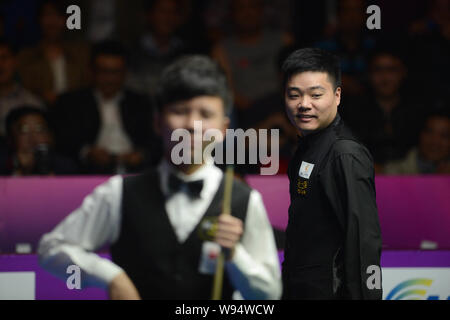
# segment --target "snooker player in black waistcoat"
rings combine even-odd
[[[157,167],[139,175],[126,177],[116,176],[99,186],[86,198],[81,206],[73,212],[51,232],[42,237],[38,250],[41,266],[64,279],[67,265],[76,264],[82,269],[81,286],[100,286],[108,290],[111,299],[210,299],[215,268],[214,260],[221,247],[226,253],[222,299],[242,298],[247,299],[279,299],[281,295],[281,272],[273,234],[260,194],[237,179],[233,181],[231,208],[231,215],[222,215],[222,203],[224,184],[223,173],[209,157],[197,164],[175,162],[172,150],[179,143],[172,140],[172,134],[178,129],[188,132],[193,146],[199,141],[203,151],[207,144],[197,140],[194,131],[195,123],[201,121],[203,132],[214,128],[224,134],[229,122],[228,116],[232,102],[225,75],[211,59],[203,56],[187,56],[176,61],[165,69],[158,84],[156,99],[158,113],[155,117],[155,126],[163,141],[164,157]],[[110,243],[112,261],[100,257],[92,252],[103,246]]]
[[[341,96],[341,79],[339,61],[337,57],[321,49],[305,48],[293,52],[283,63],[285,101],[288,117],[297,130],[299,137],[297,150],[289,165],[290,197],[289,218],[286,232],[285,257],[282,270],[283,284],[283,299],[382,299],[380,259],[382,243],[376,200],[372,154],[358,141],[346,127],[337,111]]]

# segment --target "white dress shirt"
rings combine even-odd
[[[50,65],[53,75],[53,88],[55,92],[55,93],[59,94],[63,92],[67,89],[67,73],[66,66],[67,68],[66,60],[63,54],[58,57],[50,61]]]
[[[121,219],[121,206],[123,177],[115,176],[99,186],[85,198],[81,206],[69,215],[49,233],[45,234],[40,241],[38,252],[41,266],[63,279],[67,279],[66,269],[68,265],[74,264],[79,266],[82,271],[82,286],[97,286],[106,288],[113,278],[123,270],[112,261],[103,258],[92,252],[108,243],[112,244],[119,238]],[[225,264],[228,275],[236,291],[233,297],[237,299],[279,299],[281,295],[281,272],[274,237],[260,193],[253,189],[250,194],[243,236],[237,245],[232,259]],[[184,242],[205,213],[218,189],[223,175],[222,171],[209,161],[191,175],[186,175],[176,170],[163,160],[158,167],[162,192],[167,195],[168,191],[168,176],[171,171],[185,181],[204,179],[204,186],[198,199],[192,199],[182,191],[176,193],[167,198],[165,206],[170,221],[180,243]]]
[[[100,126],[99,133],[97,138],[96,145],[106,150],[112,154],[117,155],[131,152],[133,149],[133,143],[124,129],[120,112],[120,101],[123,95],[120,93],[110,99],[104,99],[100,93],[96,92],[95,94],[98,104],[100,119]]]

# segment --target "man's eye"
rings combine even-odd
[[[288,95],[288,98],[291,99],[296,99],[300,96],[296,95]]]
[[[207,119],[212,117],[214,115],[210,112],[202,112],[201,114],[202,118]]]
[[[312,97],[316,99],[320,98],[322,95],[323,94],[313,94]]]

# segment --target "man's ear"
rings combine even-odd
[[[340,105],[341,97],[341,87],[337,87],[334,94],[335,94],[336,99],[337,103],[337,107],[338,106]]]

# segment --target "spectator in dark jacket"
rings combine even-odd
[[[95,47],[91,59],[94,83],[92,87],[69,92],[59,97],[53,109],[53,119],[56,130],[57,146],[60,151],[78,160],[84,167],[86,173],[106,174],[132,172],[138,171],[146,165],[158,160],[155,153],[150,150],[157,145],[156,139],[152,133],[152,111],[150,101],[144,96],[125,88],[124,83],[126,72],[126,52],[120,44],[113,42],[102,42]]]

